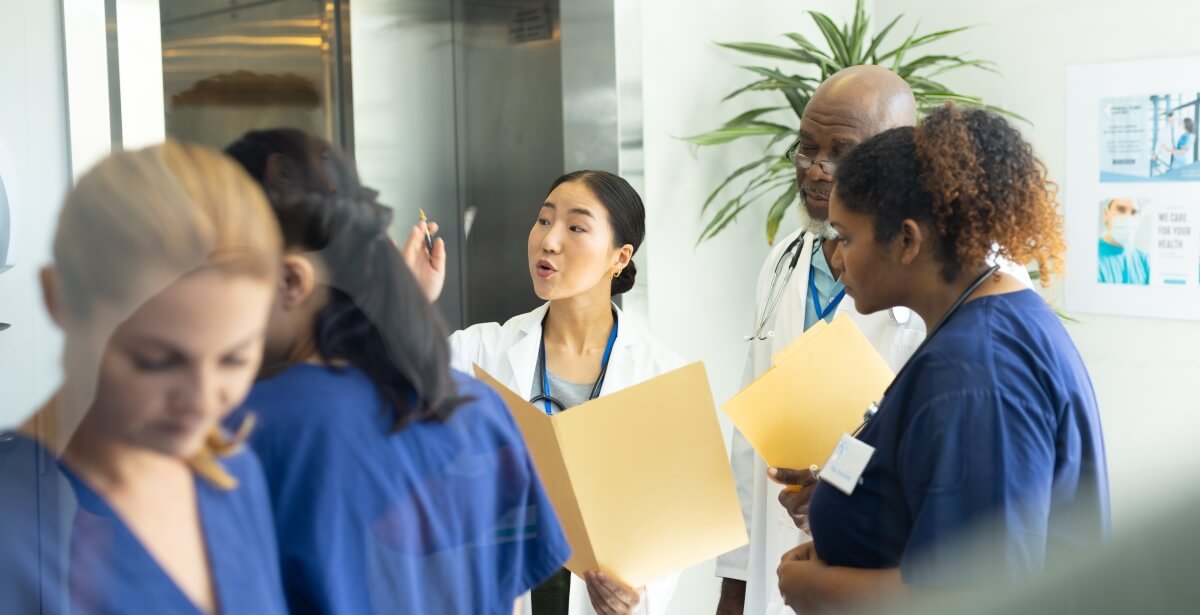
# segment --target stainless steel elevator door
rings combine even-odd
[[[527,238],[551,182],[563,173],[563,132],[561,54],[558,3],[533,0],[466,0],[462,2],[459,77],[461,147],[459,161],[463,187],[463,205],[476,211],[473,229],[465,244],[466,322],[504,321],[541,303],[533,294],[527,259]]]

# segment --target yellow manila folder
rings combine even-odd
[[[588,571],[602,571],[635,588],[748,543],[734,482],[704,365],[695,363],[623,390],[608,394],[551,417],[475,366],[476,375],[500,394],[514,416],[571,547],[572,555],[566,567],[578,576]]]
[[[843,433],[852,432],[861,422],[868,406],[879,399],[894,378],[893,372],[847,314],[842,313],[828,326],[815,326],[775,355],[770,369],[724,405],[724,411],[769,466],[802,469],[825,463]]]

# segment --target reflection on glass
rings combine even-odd
[[[247,7],[214,0],[160,0],[162,32],[166,134],[176,138],[220,149],[251,129],[286,126],[301,129],[341,143],[338,127],[335,84],[336,77],[334,4],[302,0],[263,1]]]

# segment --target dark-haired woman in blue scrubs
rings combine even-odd
[[[250,442],[262,461],[272,498],[286,595],[293,613],[512,614],[517,598],[561,568],[570,550],[513,419],[495,392],[475,379],[451,370],[446,331],[388,234],[392,211],[376,202],[374,193],[360,185],[351,163],[321,140],[290,129],[250,132],[226,150],[265,186],[284,233],[285,253],[279,298],[273,311],[263,376],[247,399],[245,412],[259,418]]]

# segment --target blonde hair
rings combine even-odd
[[[84,175],[66,199],[61,212],[52,250],[64,309],[75,319],[85,321],[100,302],[134,308],[151,297],[141,285],[143,272],[162,271],[174,279],[202,268],[216,267],[224,271],[269,281],[277,275],[283,243],[276,219],[260,187],[231,159],[202,147],[170,141],[144,149],[114,153]],[[237,484],[216,459],[234,452],[248,431],[248,423],[232,439],[220,433],[209,434],[200,452],[188,461],[197,473],[222,488],[234,488]]]

